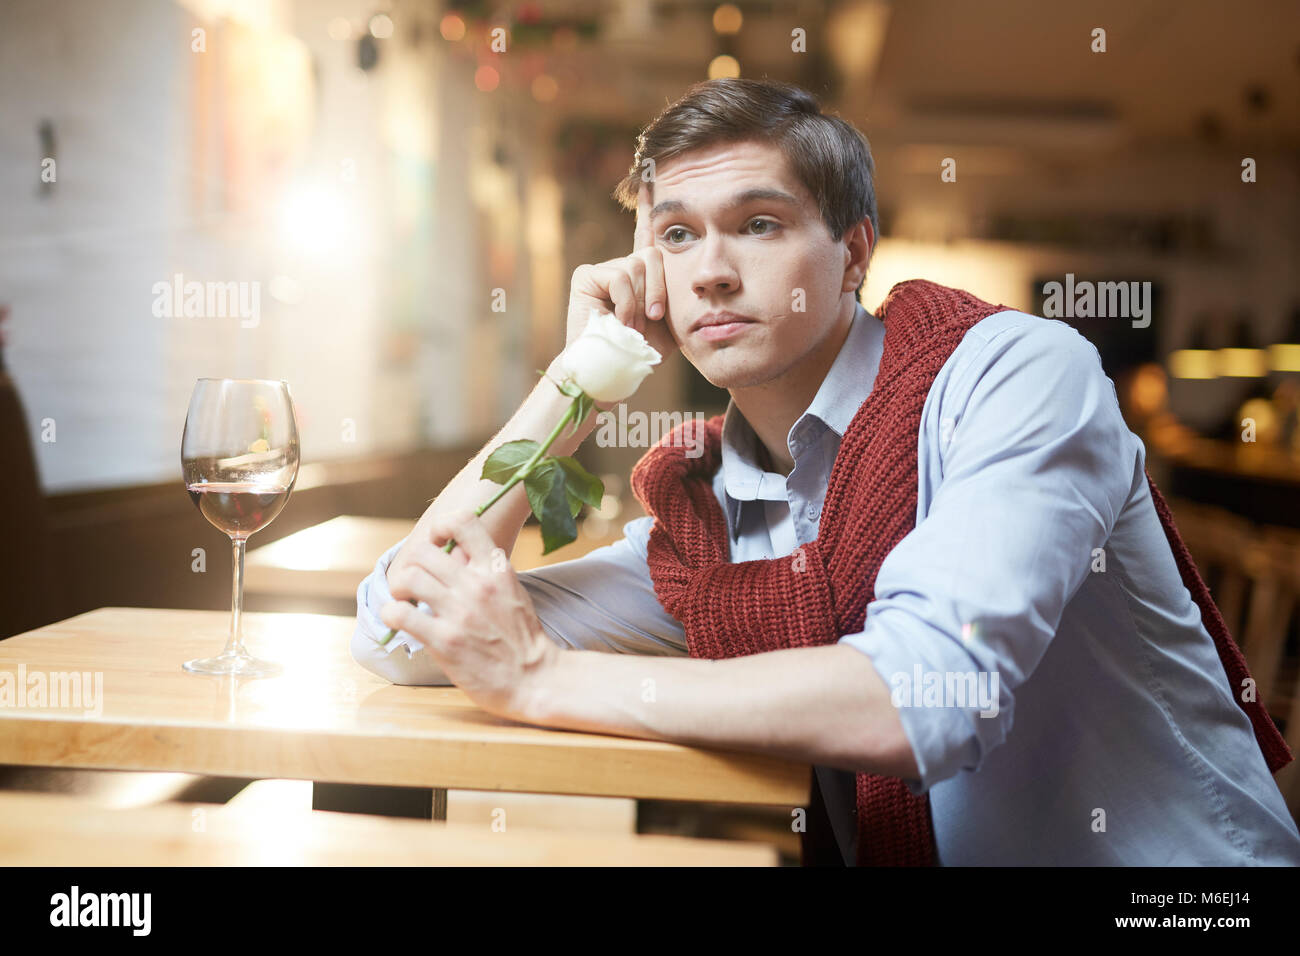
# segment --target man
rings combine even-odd
[[[518,488],[478,519],[471,512],[499,487],[478,477],[485,457],[503,441],[547,436],[569,401],[546,379],[361,585],[353,653],[361,664],[397,683],[455,683],[483,708],[509,718],[547,726],[776,754],[814,765],[814,798],[804,862],[884,863],[999,864],[1279,864],[1300,862],[1300,837],[1269,771],[1291,757],[1258,703],[1235,697],[1244,671],[1204,594],[1167,538],[1145,476],[1143,443],[1127,429],[1095,349],[1067,325],[982,302],[969,294],[921,281],[897,285],[876,318],[856,302],[878,232],[871,155],[864,136],[794,86],[746,79],[698,83],[643,131],[632,170],[615,195],[639,214],[633,254],[574,271],[567,338],[576,338],[592,305],[611,310],[663,353],[674,348],[731,397],[724,419],[695,434],[707,453],[691,460],[664,440],[639,461],[632,483],[649,516],[626,523],[624,539],[578,559],[516,575],[504,561],[530,509]],[[570,454],[596,425],[594,415],[551,453]],[[385,647],[376,643],[390,626],[402,632]]]

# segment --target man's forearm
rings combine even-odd
[[[689,658],[658,658],[585,651],[564,651],[527,698],[525,720],[551,727],[669,741],[687,745],[759,752],[842,769],[915,779],[920,775],[888,687],[865,654],[844,644],[789,649],[717,661]]]
[[[507,423],[445,487],[429,506],[424,515],[445,514],[462,509],[475,510],[499,491],[501,485],[480,477],[486,459],[501,445],[512,440],[530,439],[540,443],[550,434],[573,400],[561,393],[551,381],[542,378]],[[522,481],[508,492],[480,517],[495,542],[510,555],[520,530],[531,511]],[[562,456],[572,454],[596,425],[595,413],[589,413],[585,422],[573,435],[561,434],[549,448],[547,455]],[[558,377],[553,367],[550,376]]]

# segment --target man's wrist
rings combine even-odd
[[[572,700],[575,686],[574,669],[581,664],[580,658],[589,652],[562,649],[543,633],[540,638],[546,642],[547,649],[542,661],[518,686],[512,708],[516,715],[514,719],[529,723],[553,726],[563,717],[560,702],[567,698]]]
[[[564,380],[564,371],[556,357],[546,371],[547,378],[540,381],[538,386],[550,412],[546,417],[552,426],[569,407],[574,400],[560,392],[556,384]],[[552,446],[549,454],[558,456],[572,454],[581,444],[596,426],[595,413],[589,412],[584,422],[579,424],[576,434],[568,434],[573,422],[565,428]]]
[[[551,362],[546,371],[547,377],[554,382],[563,382],[566,373],[561,361],[562,352]],[[594,430],[596,422],[596,416],[601,412],[610,410],[620,405],[623,400],[616,401],[593,401],[595,415],[590,416],[591,426]],[[556,387],[551,384],[552,389]]]

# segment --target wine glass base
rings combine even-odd
[[[251,677],[271,677],[280,676],[283,672],[283,666],[276,662],[263,660],[247,655],[222,655],[215,657],[190,660],[183,664],[184,670],[193,673],[207,675]]]

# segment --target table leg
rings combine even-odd
[[[446,820],[446,790],[442,789],[327,783],[315,781],[313,785],[312,809],[437,820]]]

